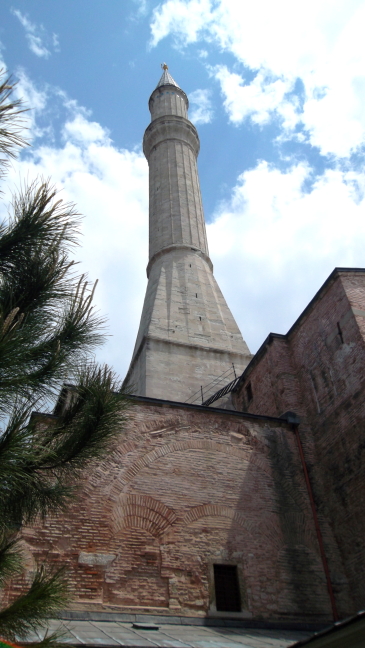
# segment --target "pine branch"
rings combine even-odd
[[[39,514],[44,516],[48,513],[63,509],[71,494],[71,488],[59,482],[56,475],[50,474],[45,475],[39,470],[41,465],[46,461],[50,462],[55,460],[55,454],[52,449],[43,447],[41,434],[35,435],[33,421],[29,421],[30,405],[24,407],[19,406],[14,409],[5,431],[0,437],[0,527],[5,533],[7,529],[13,530],[25,523],[31,521]]]
[[[0,231],[0,414],[6,411],[15,395],[25,398],[33,398],[35,391],[45,397],[53,396],[62,383],[87,357],[104,339],[101,330],[104,321],[93,311],[92,300],[94,288],[90,290],[84,275],[78,278],[73,275],[74,263],[68,258],[68,247],[74,244],[78,226],[78,219],[73,206],[55,200],[56,192],[48,183],[34,183],[30,189],[22,192],[14,201],[14,216],[11,222]]]
[[[76,470],[82,470],[88,462],[96,458],[101,458],[110,449],[108,441],[118,436],[126,420],[126,412],[131,405],[127,395],[120,390],[120,383],[108,366],[89,365],[79,375],[79,380],[75,387],[72,401],[66,409],[59,423],[49,430],[49,440],[47,444],[55,449],[57,460],[50,466],[44,465],[44,469],[51,469],[74,474]]]
[[[23,568],[23,561],[18,546],[18,539],[10,538],[8,533],[3,533],[0,539],[0,588],[3,587],[7,580],[13,577],[21,572]]]
[[[40,642],[32,643],[30,648],[60,648],[60,644],[64,643],[63,639],[67,638],[68,632],[61,630],[48,634],[46,630],[44,638]],[[68,641],[67,640],[67,644],[70,645]]]
[[[62,568],[53,573],[41,566],[35,573],[31,586],[26,593],[18,597],[8,606],[4,609],[0,611],[0,634],[8,639],[13,639],[17,637],[25,639],[29,633],[41,628],[46,628],[49,618],[56,614],[58,610],[67,604],[69,597],[69,593],[64,569]]]
[[[7,528],[32,521],[38,515],[44,517],[48,514],[64,509],[74,493],[74,487],[82,470],[92,460],[104,456],[110,446],[109,442],[119,434],[126,419],[126,411],[129,406],[128,396],[120,392],[120,385],[111,370],[106,366],[89,365],[80,372],[71,403],[62,416],[47,425],[42,425],[33,418],[29,420],[29,406],[18,407],[13,414],[4,433],[0,438],[0,529],[3,523]]]
[[[11,215],[9,221],[0,225],[0,272],[22,270],[22,263],[26,262],[29,257],[44,250],[49,252],[53,250],[66,253],[72,246],[77,245],[77,238],[80,220],[73,204],[65,203],[60,200],[56,200],[57,191],[50,183],[50,181],[36,180],[30,186],[22,188],[13,198]]]
[[[16,84],[11,77],[5,77],[5,70],[0,68],[0,152],[6,157],[0,160],[0,168],[4,168],[7,164],[6,158],[15,158],[18,147],[23,147],[28,144],[22,135],[24,124],[22,116],[26,109],[22,107],[22,101],[14,99],[12,97]]]
[[[95,287],[90,286],[85,276],[77,277],[69,253],[77,241],[79,219],[74,206],[58,200],[56,191],[49,182],[40,180],[22,188],[14,197],[9,220],[0,224],[0,416],[4,421],[4,430],[0,430],[0,583],[1,587],[21,569],[22,555],[13,537],[22,525],[65,508],[74,495],[81,473],[91,460],[104,456],[110,446],[109,442],[119,434],[125,420],[128,401],[110,368],[90,363],[94,348],[103,341],[103,320],[95,311],[92,303]],[[67,591],[62,570],[52,574],[41,567],[36,573],[30,589],[0,612],[0,634],[11,639],[45,627],[49,618],[67,603]],[[14,157],[17,147],[26,145],[20,130],[22,109],[21,102],[12,99],[14,82],[0,79],[0,155]],[[48,420],[46,425],[31,415],[32,410],[42,407],[47,399],[54,397],[65,379],[75,381],[73,396],[57,417]],[[40,648],[50,648],[56,645],[57,635],[47,636],[38,644]],[[6,161],[0,159],[0,175]]]

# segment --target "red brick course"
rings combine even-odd
[[[365,350],[365,271],[335,271],[286,336],[271,334],[246,370],[232,400],[237,408],[250,414],[164,403],[151,399],[140,399],[132,409],[129,422],[109,456],[87,470],[77,500],[63,515],[22,531],[28,573],[13,584],[9,597],[20,591],[34,568],[35,560],[68,565],[74,592],[73,608],[85,610],[108,610],[203,616],[215,611],[213,564],[237,564],[243,613],[255,619],[331,620],[331,606],[303,471],[292,427],[285,421],[276,419],[288,410],[301,415],[299,430],[312,487],[336,602],[340,618],[365,607],[365,535],[364,496],[365,491],[364,434],[365,403],[364,382]]]
[[[82,609],[159,612],[166,614],[205,615],[214,610],[213,563],[236,564],[239,572],[243,615],[267,619],[322,620],[331,618],[331,609],[306,489],[293,433],[287,422],[262,418],[258,419],[206,409],[159,405],[154,400],[138,403],[132,410],[129,423],[109,457],[88,470],[77,500],[65,514],[56,518],[48,518],[45,524],[23,530],[28,552],[34,559],[68,564],[75,595],[73,608]]]
[[[246,371],[233,399],[236,407],[250,412],[278,416],[290,409],[301,416],[300,432],[313,488],[336,598],[341,618],[365,607],[365,513],[365,393],[364,388],[365,370],[365,271],[334,271],[321,290],[286,336],[270,336]],[[248,403],[248,383],[253,397]]]

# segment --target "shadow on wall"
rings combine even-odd
[[[212,557],[213,563],[236,567],[241,600],[241,613],[251,612],[254,618],[274,618],[307,621],[323,621],[332,619],[331,607],[304,480],[294,438],[289,426],[261,426],[260,430],[254,431],[252,453],[242,472],[243,477],[233,520],[224,547]],[[216,587],[212,587],[211,612],[218,608],[214,595]],[[242,518],[243,524],[238,521],[238,517]]]

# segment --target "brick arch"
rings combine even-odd
[[[125,485],[134,479],[138,472],[155,461],[168,454],[190,450],[214,451],[222,453],[235,458],[241,458],[241,460],[255,465],[255,467],[264,472],[271,478],[271,474],[262,458],[253,452],[249,454],[246,450],[215,441],[203,439],[190,439],[188,440],[183,440],[157,446],[151,451],[142,456],[142,457],[131,465],[121,477],[120,481]]]
[[[169,508],[161,502],[147,495],[138,495],[130,494],[119,499],[113,509],[112,518],[113,528],[116,533],[125,528],[141,528],[146,530],[155,536],[159,536],[170,526],[176,521],[177,517],[173,509]]]
[[[273,546],[278,550],[282,545],[282,539],[281,532],[276,519],[266,518],[265,525],[255,523],[245,517],[244,514],[231,508],[219,505],[211,504],[205,504],[191,508],[186,514],[183,519],[183,523],[187,526],[197,520],[207,517],[224,517],[229,519],[233,522],[237,523],[249,534],[261,535],[270,541],[271,546]]]
[[[100,489],[101,485],[104,490],[105,486],[103,485],[107,483],[108,492],[110,488],[110,474],[116,467],[121,465],[126,454],[136,451],[139,447],[137,443],[133,441],[128,441],[117,445],[113,448],[111,453],[100,460],[94,470],[87,475],[84,482],[83,489],[86,493],[94,494],[95,488]]]
[[[253,530],[254,525],[247,520],[242,514],[230,508],[219,505],[209,504],[205,504],[194,507],[187,512],[182,521],[187,525],[203,517],[226,517],[236,522],[249,531]]]

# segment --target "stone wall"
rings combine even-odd
[[[143,147],[149,164],[149,243],[149,256],[150,260],[160,251],[173,245],[184,245],[196,247],[209,257],[196,157],[199,149],[199,139],[196,129],[188,120],[166,116],[152,122],[145,132]]]
[[[189,406],[183,406],[152,399],[137,399],[126,429],[108,458],[88,470],[77,500],[64,515],[48,519],[43,526],[24,529],[23,536],[30,567],[33,560],[67,564],[75,594],[73,608],[85,610],[139,611],[188,616],[216,615],[213,576],[213,564],[235,564],[238,569],[242,609],[238,616],[258,619],[331,620],[331,609],[306,489],[294,435],[289,425],[282,420]]]
[[[365,607],[365,583],[362,575],[365,569],[365,516],[364,512],[365,474],[365,371],[365,271],[342,270],[333,273],[286,336],[271,334],[244,374],[233,399],[236,407],[250,412],[278,416],[289,409],[298,413],[302,420],[300,427],[307,462],[313,487],[339,612],[342,617],[356,612]]]
[[[138,335],[130,368],[125,381],[134,386],[134,393],[139,395],[184,402],[204,386],[220,376],[235,364],[237,372],[243,371],[251,357],[248,349],[207,262],[198,251],[174,249],[157,259],[151,268]]]
[[[170,86],[158,87],[156,88],[151,95],[149,102],[149,107],[151,114],[151,120],[154,120],[162,116],[169,115],[173,115],[187,118],[188,102],[186,94],[178,87],[168,85]]]

